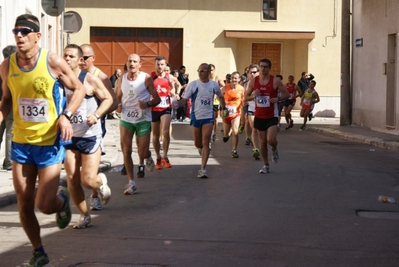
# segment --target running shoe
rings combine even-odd
[[[256,149],[253,149],[253,153],[252,156],[256,159],[254,160],[259,160],[260,158],[260,153],[258,148],[254,148]]]
[[[102,210],[103,208],[101,202],[101,201],[98,197],[94,197],[90,196],[90,210]]]
[[[207,174],[206,169],[200,169],[198,172],[198,177],[201,178],[205,178],[203,179],[208,178]]]
[[[291,128],[293,128],[293,126],[294,124],[292,119],[291,118],[289,123]]]
[[[88,215],[87,216],[81,215],[79,221],[74,225],[73,226],[74,229],[83,229],[90,226],[91,221],[91,217],[92,216]]]
[[[249,139],[248,137],[245,141],[245,145],[249,146],[251,143],[250,137]]]
[[[66,200],[66,201],[61,209],[61,210],[56,213],[56,220],[57,226],[61,229],[63,229],[67,227],[71,220],[71,212],[69,202],[69,193],[67,188],[63,186],[59,186],[58,189],[57,196],[58,194],[62,195],[64,200]]]
[[[213,134],[212,135],[211,139],[213,143],[214,142],[216,141],[216,134],[215,133]]]
[[[130,184],[127,184],[125,187],[124,195],[130,195],[137,194],[138,192],[138,190],[136,186],[134,184],[134,186]]]
[[[108,185],[106,175],[103,173],[99,173],[98,175],[101,179],[102,180],[102,184],[98,190],[97,191],[101,200],[102,204],[105,205],[108,203],[111,197],[111,190]]]
[[[236,150],[233,150],[231,153],[231,157],[234,158],[239,158],[239,156]]]
[[[306,126],[304,125],[302,125],[299,130],[299,131],[303,131],[306,130]]]
[[[270,171],[270,166],[267,164],[263,165],[263,166],[259,171],[260,174],[267,173],[271,172]]]
[[[272,148],[272,155],[273,153],[272,157],[272,160],[274,163],[278,163],[279,157],[278,150],[277,147],[274,151]]]
[[[145,174],[144,169],[145,169],[144,165],[140,165],[138,166],[138,170],[137,177],[140,178],[144,178]]]
[[[127,173],[126,169],[124,164],[120,172],[121,175],[126,176],[127,174]]]
[[[244,130],[244,125],[240,125],[238,132],[240,134],[242,134]]]
[[[314,118],[313,113],[310,113],[308,116],[309,121],[310,121]]]
[[[223,142],[225,142],[225,143],[229,140],[230,136],[226,137],[223,137]]]
[[[146,161],[146,168],[149,172],[153,172],[155,167],[155,165],[152,157],[151,156],[147,158]]]
[[[161,158],[157,158],[155,167],[157,170],[161,170],[163,168],[162,163],[162,159]]]
[[[290,124],[287,124],[285,128],[285,130],[287,130],[291,128]]]
[[[162,158],[161,160],[163,167],[167,168],[171,168],[172,167],[171,163],[170,163],[168,158],[166,157],[167,158]]]
[[[31,260],[30,260],[28,265],[26,266],[29,267],[40,267],[44,266],[50,262],[48,256],[46,255],[41,254],[41,252],[32,250],[34,251],[32,251],[33,256]]]
[[[198,150],[199,155],[202,156],[202,148],[197,148]]]

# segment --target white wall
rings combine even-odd
[[[41,29],[42,35],[41,42],[40,46],[48,49],[54,52],[59,53],[60,49],[58,47],[57,32],[58,19],[54,17],[51,17],[45,14],[42,9],[40,0],[0,0],[0,6],[1,10],[0,17],[0,49],[3,49],[5,46],[15,44],[14,36],[11,31],[14,27],[16,17],[22,14],[29,13],[33,14],[38,18],[41,23]],[[47,30],[50,24],[52,29],[51,32]],[[0,52],[0,62],[4,60]]]

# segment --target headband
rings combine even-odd
[[[31,21],[24,19],[20,19],[16,21],[15,26],[15,27],[20,26],[25,26],[30,28],[34,30],[34,32],[38,32],[40,31],[40,27],[38,25]]]

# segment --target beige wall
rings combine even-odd
[[[256,42],[276,42],[282,44],[282,74],[285,79],[292,73],[297,81],[302,71],[308,70],[316,76],[318,90],[322,100],[316,107],[316,111],[334,108],[338,117],[339,115],[340,75],[340,14],[341,0],[309,0],[303,5],[298,5],[298,0],[290,0],[278,1],[278,21],[261,21],[261,0],[246,0],[244,4],[243,0],[219,1],[209,0],[197,1],[191,0],[169,1],[124,1],[120,0],[108,1],[98,0],[94,2],[86,0],[67,0],[67,10],[77,11],[83,17],[83,26],[80,32],[70,36],[73,43],[81,44],[90,42],[89,30],[91,26],[116,27],[153,27],[184,28],[183,47],[183,62],[192,79],[196,77],[195,71],[201,62],[211,62],[216,65],[217,73],[224,75],[235,70],[242,72],[251,60],[251,43]],[[257,39],[226,38],[223,30],[276,31],[282,31],[315,32],[315,38],[311,40],[292,40],[280,39],[275,40]],[[325,36],[332,36],[335,30],[335,38]]]
[[[378,1],[354,1],[353,6],[353,39],[363,38],[363,47],[356,47],[353,41],[353,113],[352,115],[354,124],[382,131],[388,131],[386,120],[387,76],[382,73],[383,64],[387,62],[388,35],[399,32],[399,20],[398,16],[399,8],[399,1],[393,0],[386,0],[383,5]],[[395,95],[393,96],[396,102],[399,103],[398,95],[398,67],[397,63],[399,59],[397,52],[395,61],[396,69]],[[398,108],[395,112],[397,126],[399,123]],[[399,130],[395,129],[389,129],[389,131],[399,134]],[[396,40],[398,44],[398,36]]]

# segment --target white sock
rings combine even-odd
[[[135,186],[135,184],[136,184],[134,180],[129,180],[129,184],[133,186]]]

